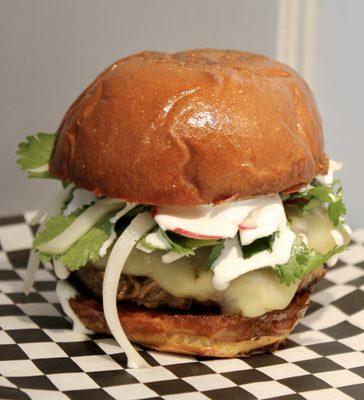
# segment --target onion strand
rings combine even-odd
[[[114,245],[109,258],[105,271],[103,283],[103,306],[105,318],[109,328],[113,336],[125,352],[128,359],[128,366],[131,368],[142,368],[149,367],[148,364],[135,349],[128,339],[121,325],[118,314],[117,303],[117,292],[118,284],[123,268],[128,257],[138,241],[141,237],[155,226],[155,222],[148,211],[137,215],[119,237]]]

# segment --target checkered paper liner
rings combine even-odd
[[[34,291],[27,296],[22,293],[22,281],[33,235],[32,229],[28,224],[31,213],[25,215],[0,219],[0,399],[75,400],[144,399],[194,400],[207,399],[286,399],[327,400],[364,399],[364,233],[364,229],[355,231],[350,249],[342,255],[338,265],[330,269],[313,294],[310,308],[285,345],[278,352],[257,355],[243,359],[211,359],[175,355],[140,349],[142,355],[154,367],[150,369],[127,369],[125,355],[112,338],[100,336],[88,336],[72,332],[70,323],[64,316],[55,294],[56,279],[52,271],[43,267],[38,271]]]

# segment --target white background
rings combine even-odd
[[[102,0],[0,0],[0,133],[1,137],[0,160],[0,216],[36,208],[45,203],[57,189],[56,183],[26,179],[15,163],[16,144],[27,135],[40,131],[54,132],[68,106],[87,84],[104,68],[120,57],[146,49],[175,51],[187,48],[208,47],[243,49],[274,56],[278,2],[273,0]],[[314,91],[323,117],[327,151],[332,158],[344,161],[345,168],[342,174],[349,213],[349,221],[354,226],[364,226],[364,214],[362,210],[364,141],[363,137],[364,95],[364,2],[360,0],[317,0],[320,4],[321,16],[317,38],[318,56]]]

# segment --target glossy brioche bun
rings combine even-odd
[[[174,54],[154,52],[144,52],[119,60],[102,73],[77,99],[67,112],[58,130],[50,164],[50,172],[63,180],[72,181],[78,186],[102,195],[123,199],[130,202],[159,205],[163,204],[186,206],[218,202],[231,197],[237,198],[281,192],[294,186],[308,183],[319,173],[325,173],[327,169],[327,158],[324,152],[321,122],[315,101],[307,85],[294,70],[267,57],[247,52],[205,49],[186,51]]]
[[[309,304],[309,290],[297,294],[290,304],[286,309],[269,312],[260,317],[250,318],[239,316],[225,316],[221,314],[191,314],[152,310],[125,303],[118,303],[119,318],[129,340],[148,347],[162,351],[184,354],[219,357],[244,357],[256,350],[275,350],[286,338],[302,317]],[[101,304],[90,298],[79,297],[68,300],[73,310],[87,328],[97,333],[110,333],[106,322]]]

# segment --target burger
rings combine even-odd
[[[132,367],[142,367],[147,364],[130,342],[162,351],[214,357],[241,357],[265,350],[275,350],[285,340],[308,308],[311,290],[346,247],[350,239],[350,228],[346,225],[341,183],[332,176],[342,166],[325,155],[320,116],[312,94],[303,79],[292,68],[261,55],[239,51],[202,49],[172,54],[148,51],[120,59],[99,75],[70,106],[55,134],[39,133],[19,144],[18,162],[31,178],[48,178],[61,180],[62,188],[50,205],[36,214],[31,223],[39,226],[30,256],[24,286],[25,291],[30,291],[39,262],[50,263],[59,279],[56,290],[64,310],[78,331],[112,334],[125,352]]]

